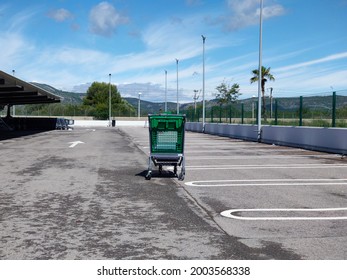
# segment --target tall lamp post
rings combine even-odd
[[[257,138],[258,142],[261,142],[261,93],[262,73],[262,18],[263,4],[263,0],[260,0],[260,18],[259,45],[259,63],[258,86],[258,119]]]
[[[179,61],[176,57],[176,65],[177,79],[176,77],[177,83],[177,111],[176,109],[178,115],[179,113],[179,93],[178,78],[178,63]]]
[[[140,104],[141,96],[141,92],[139,92],[138,95],[138,119],[140,119],[140,111],[141,113],[140,108],[141,102]]]
[[[13,116],[15,116],[15,105],[13,105]],[[12,70],[13,77],[15,77],[15,70]],[[16,79],[15,81],[15,86],[16,84]]]
[[[112,123],[111,116],[112,113],[111,108],[111,74],[109,74],[109,124],[110,128],[112,126],[111,121]]]
[[[167,112],[167,70],[165,70],[165,112]]]
[[[203,127],[202,129],[204,133],[205,129],[205,43],[206,37],[202,35],[201,35],[203,42],[203,81],[202,92],[203,106],[202,119]]]

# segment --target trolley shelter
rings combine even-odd
[[[174,166],[174,173],[178,178],[180,180],[184,180],[185,172],[184,144],[185,132],[185,115],[177,115],[161,114],[159,115],[148,115],[149,131],[150,152],[148,168],[146,179],[150,180],[152,176],[152,164],[159,168],[159,173],[162,173],[163,166]],[[181,167],[180,173],[177,176],[177,167]]]

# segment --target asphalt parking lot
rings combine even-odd
[[[268,145],[197,133],[186,133],[185,155],[186,159],[186,176],[184,181],[178,181],[169,170],[160,176],[156,172],[150,181],[145,180],[149,150],[148,128],[138,126],[113,128],[89,127],[78,127],[71,131],[53,131],[0,141],[0,160],[2,183],[0,191],[0,259],[347,259],[346,231],[347,227],[346,160],[339,155],[321,153],[291,148]]]
[[[186,137],[186,174],[185,181],[180,183],[186,191],[211,218],[222,229],[228,234],[247,246],[254,252],[258,250],[258,258],[262,256],[278,259],[347,259],[347,240],[346,236],[347,224],[347,159],[340,155],[323,153],[293,148],[263,144],[197,133],[188,133]],[[148,153],[148,146],[143,131],[128,129],[128,133],[133,136],[135,141],[143,151]]]
[[[147,165],[147,157],[124,132],[118,129],[102,127],[79,127],[68,131],[51,131],[2,140],[0,144],[1,185],[0,192],[0,259],[120,259],[244,259],[257,258],[247,247],[222,231],[205,213],[201,212],[198,205],[170,175],[165,178],[154,178],[150,181],[145,180]]]

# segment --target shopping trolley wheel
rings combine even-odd
[[[151,178],[151,171],[148,171],[148,172],[145,177],[146,180],[150,180]]]
[[[178,180],[183,181],[184,179],[185,175],[182,171],[178,176]]]

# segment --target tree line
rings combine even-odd
[[[224,104],[231,104],[236,102],[241,94],[239,84],[237,83],[232,84],[232,85],[224,80],[220,85],[216,87],[217,92],[215,96],[220,107]],[[267,81],[275,81],[275,77],[271,74],[271,68],[269,67],[262,66],[261,71],[261,83],[262,103],[262,107],[261,114],[265,121],[267,117],[266,110],[265,85]],[[253,75],[250,79],[250,83],[254,83],[259,81],[259,69],[252,70],[252,75]]]
[[[104,120],[109,118],[109,92],[111,92],[111,108],[112,116],[135,116],[136,110],[133,106],[123,99],[116,85],[111,85],[104,82],[94,82],[88,89],[86,95],[83,99],[82,104],[69,104],[65,103],[51,104],[41,104],[16,106],[16,115],[32,115],[59,116],[91,116],[95,119]],[[216,96],[217,102],[221,108],[225,104],[231,104],[236,102],[241,94],[239,84],[236,83],[232,84],[224,80],[216,88],[217,91]],[[268,80],[273,81],[275,80],[274,76],[271,74],[270,69],[263,66],[262,71],[261,92],[262,90],[262,117],[266,119],[265,88],[265,84]],[[253,76],[251,77],[250,82],[255,84],[259,79],[259,71],[257,69],[252,71]]]
[[[88,89],[86,95],[83,99],[81,104],[56,103],[52,104],[43,104],[25,105],[15,106],[15,115],[34,116],[91,116],[95,119],[101,120],[105,120],[109,118],[109,90],[111,93],[111,107],[112,116],[134,116],[136,111],[135,108],[122,98],[116,85],[111,85],[104,82],[94,82]]]

